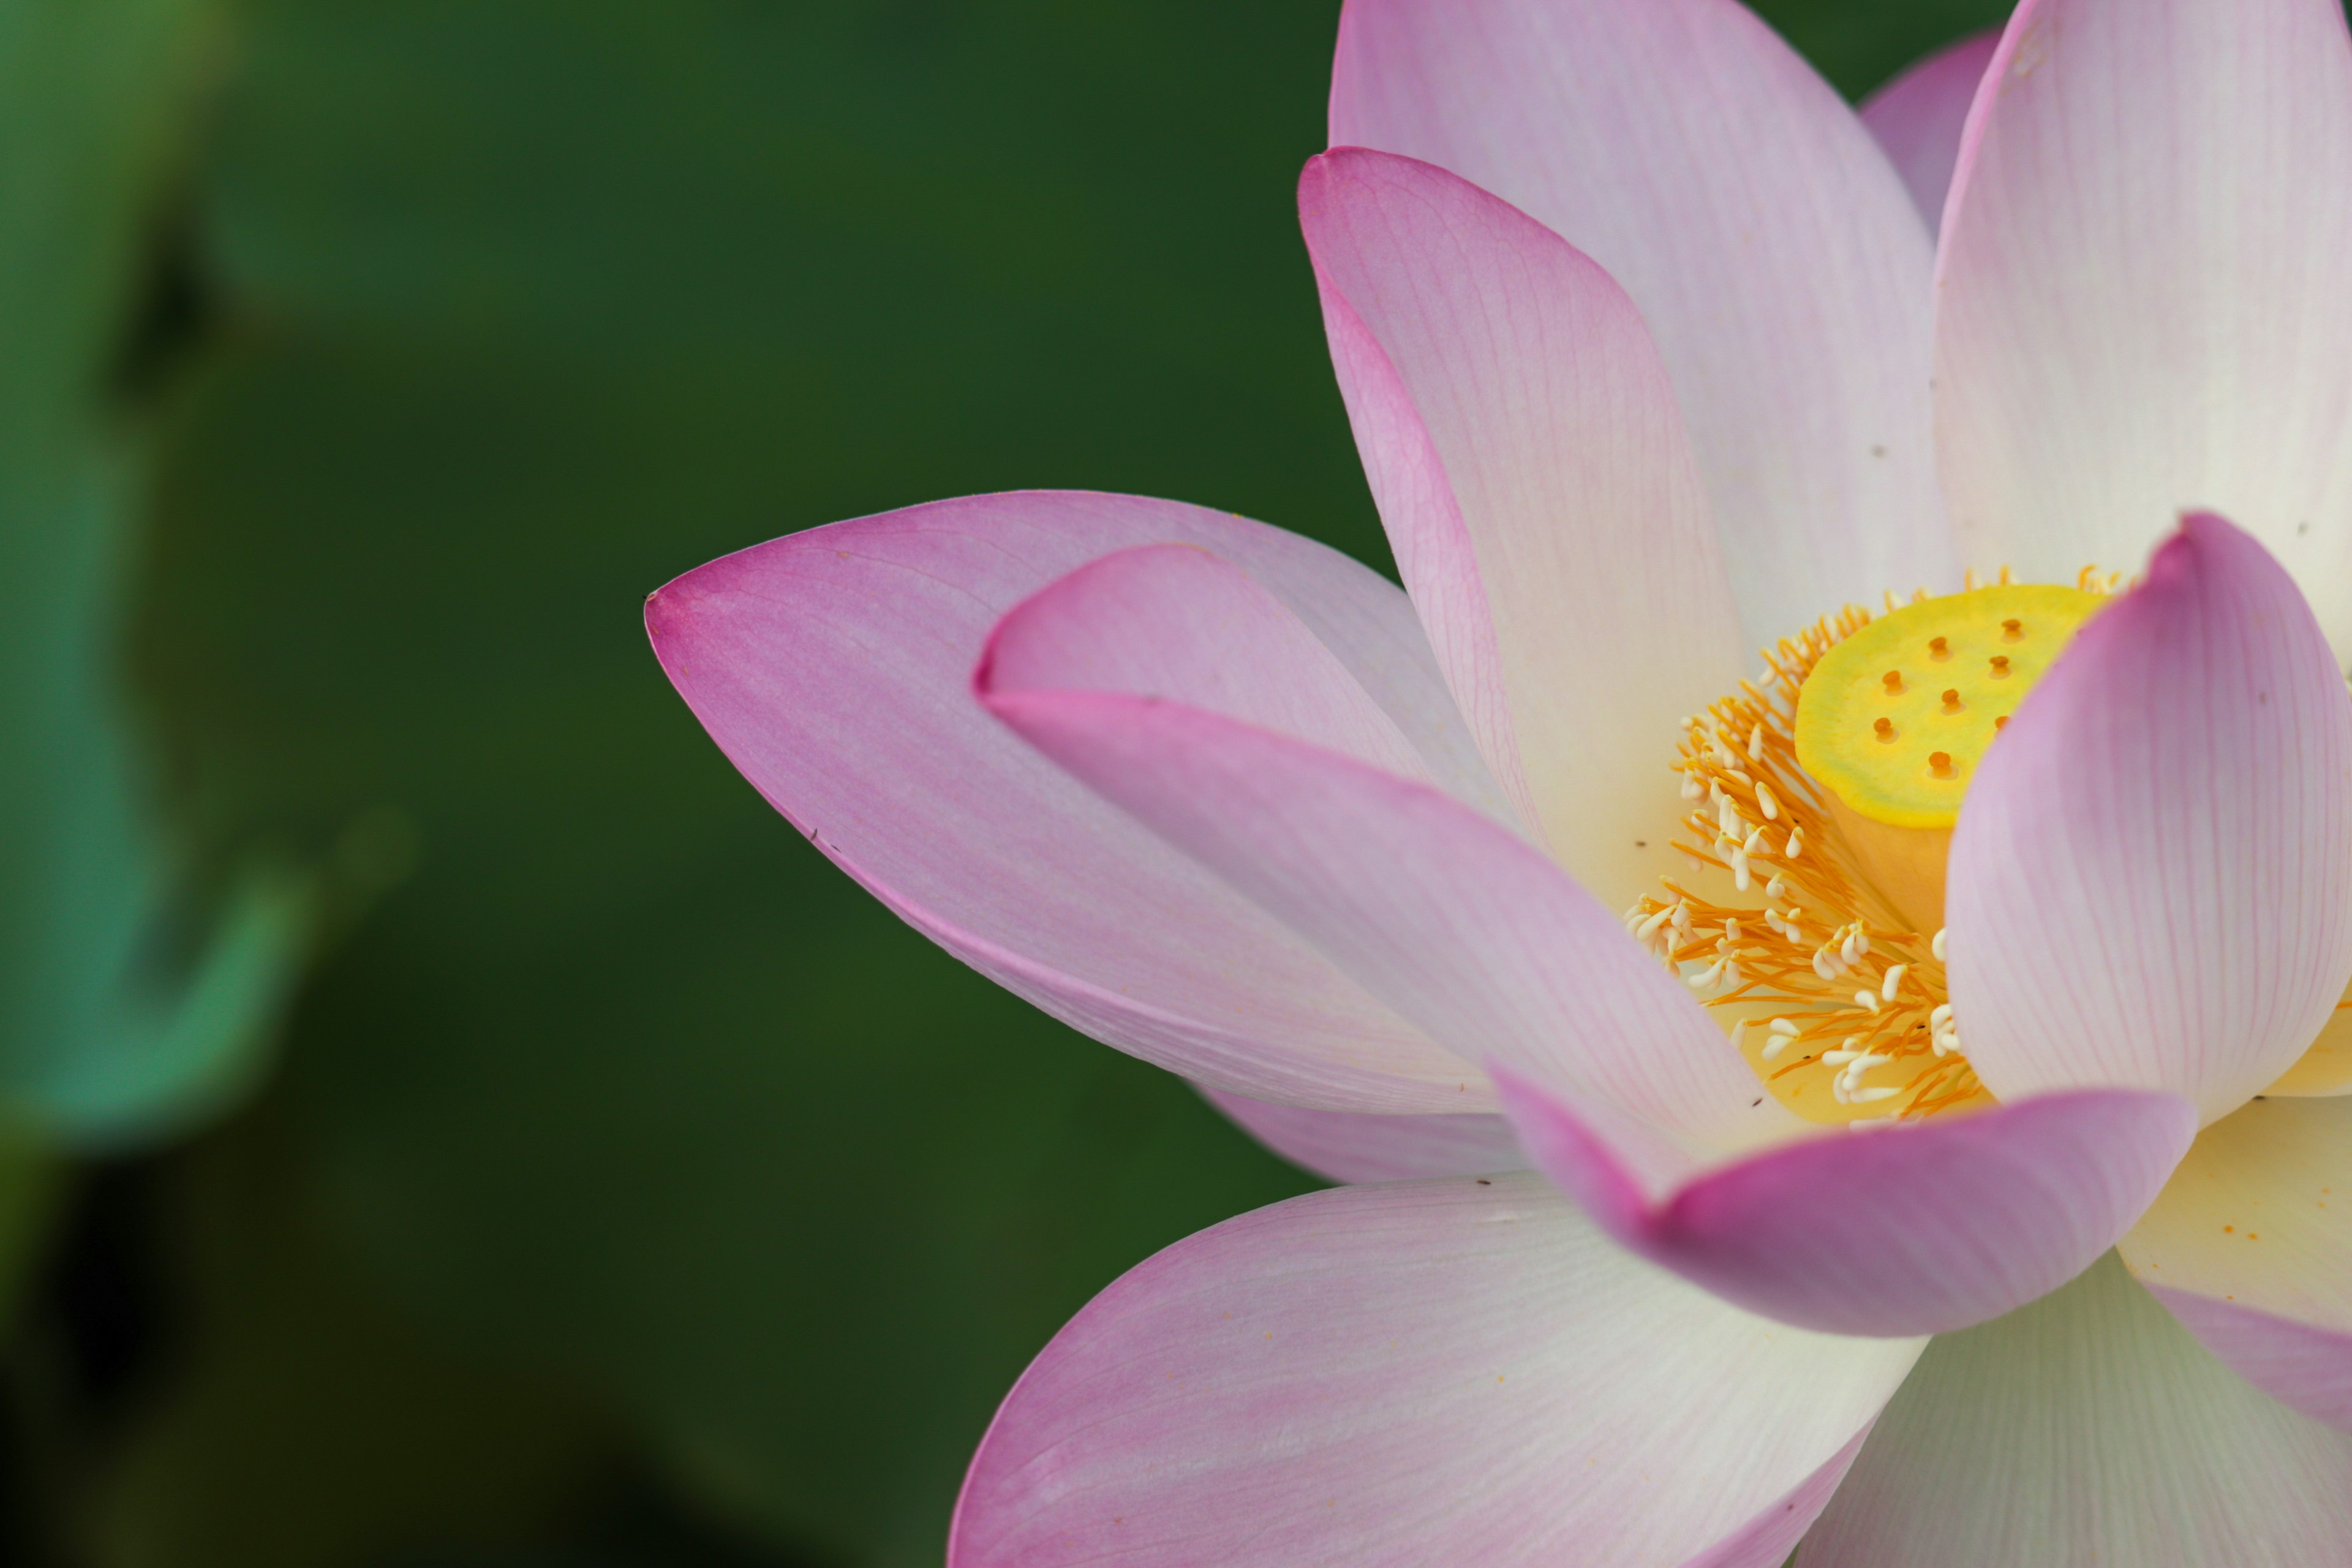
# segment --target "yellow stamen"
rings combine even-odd
[[[1968,780],[2020,699],[2118,580],[2085,569],[2077,589],[2010,584],[1898,605],[1880,618],[1854,605],[1764,652],[1768,674],[1685,721],[1678,770],[1690,807],[1681,850],[1697,870],[1728,876],[1719,902],[1676,880],[1628,912],[1628,929],[1733,1022],[1732,1039],[1775,1097],[1811,1121],[1878,1123],[1992,1104],[1967,1061],[1948,999],[1940,914],[1943,852]],[[1929,886],[1934,918],[1916,918]],[[1910,863],[1885,850],[1908,842]]]

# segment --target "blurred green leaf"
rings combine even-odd
[[[163,1390],[104,1445],[107,1462],[74,1510],[72,1560],[98,1568],[313,1568],[383,1562],[390,1554],[444,1540],[515,1545],[558,1531],[618,1465],[619,1438],[600,1410],[543,1379],[456,1353],[364,1289],[302,1210],[286,1164],[281,1121],[250,1117],[154,1172],[165,1255],[156,1261],[173,1315],[165,1358],[175,1365]]]
[[[1327,361],[1291,196],[1298,165],[1319,147],[1335,4],[1219,0],[1175,8],[1066,0],[254,0],[198,208],[202,258],[223,317],[168,434],[142,649],[173,746],[220,839],[325,846],[356,813],[394,812],[417,833],[415,873],[319,974],[298,1016],[289,1107],[309,1153],[297,1173],[363,1266],[478,1351],[583,1376],[647,1426],[688,1489],[785,1541],[873,1563],[936,1563],[960,1473],[996,1401],[1059,1322],[1120,1269],[1192,1229],[1305,1186],[1164,1076],[1065,1032],[940,955],[824,865],[735,777],[660,679],[637,627],[643,594],[706,558],[793,529],[933,497],[1020,485],[1093,485],[1222,504],[1386,560]],[[1940,37],[1914,18],[1832,68],[1857,89]],[[1869,7],[1788,5],[1775,14],[1832,46]]]
[[[60,1163],[53,1147],[38,1131],[22,1123],[0,1123],[0,1333],[13,1328],[26,1279],[48,1237],[55,1196],[60,1185]]]
[[[0,1097],[40,1117],[72,1142],[111,1145],[170,1131],[218,1103],[249,1077],[300,947],[299,891],[279,880],[239,886],[226,926],[206,931],[149,815],[118,680],[120,624],[134,460],[109,385],[130,335],[155,204],[203,61],[204,14],[191,0],[32,0],[0,9],[0,338],[9,348],[0,365]]]

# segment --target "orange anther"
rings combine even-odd
[[[2003,621],[2003,641],[2015,642],[2022,640],[2023,633],[2021,620],[2011,618]]]
[[[1947,689],[1942,695],[1942,710],[1948,714],[1959,712],[1962,709],[1963,705],[1957,689]]]
[[[1895,726],[1891,719],[1880,718],[1874,722],[1874,731],[1880,742],[1892,742],[1895,737]]]
[[[1889,695],[1900,694],[1904,689],[1903,679],[1899,670],[1888,670],[1882,679],[1885,692]]]
[[[1992,656],[1990,660],[1991,679],[2006,679],[2010,673],[2010,660],[2007,656]]]

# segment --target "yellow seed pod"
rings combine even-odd
[[[1910,604],[1878,618],[1828,651],[1802,686],[1795,728],[1797,757],[1807,773],[1862,815],[1891,826],[1927,828],[1952,826],[1969,778],[2003,722],[2077,630],[2106,600],[2074,588],[2050,584],[2003,584]]]
[[[1794,735],[1798,762],[1832,795],[1832,808],[1865,862],[1864,870],[1903,913],[1928,929],[1940,922],[1944,854],[1968,784],[1999,730],[2084,622],[2108,600],[2060,584],[2003,584],[1912,603],[1874,620],[1831,649],[1814,667],[1801,689]]]

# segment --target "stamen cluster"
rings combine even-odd
[[[1925,1117],[1978,1100],[1983,1091],[1963,1054],[1947,995],[1941,936],[1913,931],[1862,877],[1820,789],[1797,763],[1793,731],[1798,694],[1815,662],[1872,619],[1869,610],[1852,605],[1763,653],[1766,674],[1681,722],[1682,797],[1692,804],[1677,847],[1697,872],[1728,877],[1733,901],[1708,899],[1670,878],[1664,898],[1646,897],[1625,916],[1632,933],[1708,1001],[1734,1015],[1733,1037],[1784,1100],[1815,1120],[1884,1122]],[[1749,1026],[1761,1021],[1761,1038],[1748,1039]]]
[[[1628,930],[1707,1002],[1733,1016],[1731,1037],[1783,1101],[1813,1120],[1882,1125],[1990,1101],[1966,1058],[1948,993],[1944,931],[1916,931],[1864,875],[1821,786],[1799,765],[1793,731],[1800,693],[1812,669],[1832,648],[1873,621],[1869,609],[1851,605],[1762,653],[1764,675],[1681,722],[1681,795],[1690,805],[1677,847],[1698,874],[1728,878],[1733,902],[1708,899],[1672,879],[1625,913]],[[2085,566],[2075,586],[2105,596],[2125,585],[2123,577]]]

